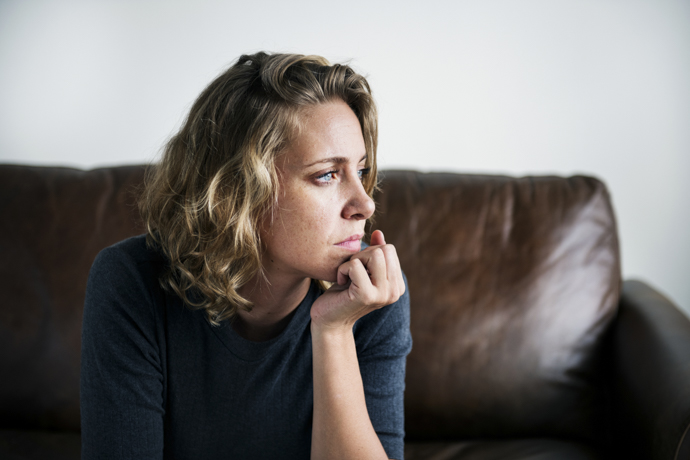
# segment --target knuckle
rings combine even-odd
[[[375,304],[377,299],[375,298],[377,297],[375,293],[368,290],[367,290],[362,293],[362,302],[366,305],[371,305]]]
[[[390,246],[392,247],[387,247],[384,249],[387,260],[398,262],[398,256],[396,251],[394,247]]]

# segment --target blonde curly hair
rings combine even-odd
[[[255,276],[263,273],[261,264],[262,246],[259,231],[261,219],[270,211],[278,196],[278,181],[275,159],[288,145],[299,129],[301,109],[339,99],[348,104],[359,120],[366,148],[366,167],[371,168],[364,180],[365,191],[371,196],[376,188],[377,112],[370,88],[365,78],[346,65],[331,64],[323,57],[292,54],[269,54],[261,52],[251,55],[244,55],[205,89],[194,103],[182,128],[165,146],[161,161],[150,168],[139,201],[140,211],[146,225],[148,245],[158,246],[170,261],[170,267],[161,280],[162,285],[173,290],[189,307],[204,309],[211,324],[215,325],[234,316],[238,308],[251,309],[252,303],[237,291]]]

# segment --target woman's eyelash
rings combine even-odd
[[[317,176],[316,180],[327,182],[331,180],[333,175],[338,173],[337,169],[332,171],[329,171],[321,175]],[[330,176],[332,177],[327,177]]]
[[[320,182],[330,182],[333,178],[332,176],[340,173],[340,170],[333,170],[322,174],[316,177],[316,180]],[[361,180],[370,173],[370,168],[364,168],[357,171],[358,176]]]

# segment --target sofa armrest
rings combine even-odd
[[[625,281],[623,286],[618,315],[613,332],[614,402],[618,431],[618,446],[628,446],[631,455],[647,459],[690,459],[690,436],[688,429],[690,422],[690,319],[670,301],[646,283],[639,281]]]

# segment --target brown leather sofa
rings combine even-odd
[[[673,304],[642,281],[621,282],[619,250],[615,220],[606,187],[593,177],[512,177],[387,171],[379,191],[376,225],[396,245],[411,293],[413,349],[408,361],[406,396],[407,460],[532,459],[690,459],[690,321]],[[133,199],[143,174],[144,166],[127,166],[86,171],[64,168],[1,165],[0,170],[0,284],[3,294],[0,310],[0,452],[1,459],[79,459],[79,370],[81,314],[88,271],[96,253],[108,245],[143,231]]]

